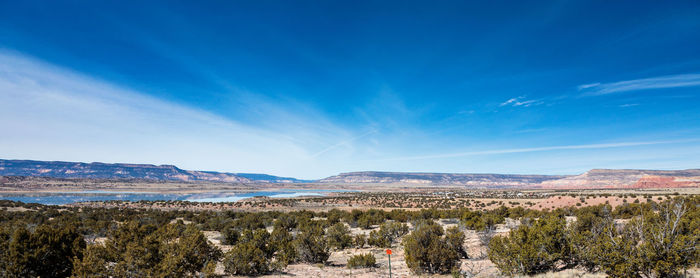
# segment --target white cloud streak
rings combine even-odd
[[[543,103],[539,100],[524,100],[525,96],[518,96],[520,97],[512,98],[504,102],[499,105],[500,107],[507,106],[517,107],[521,106],[523,107],[527,107],[535,105],[539,105]]]
[[[584,96],[597,96],[623,92],[657,89],[689,87],[700,86],[700,74],[692,73],[694,74],[682,74],[648,78],[622,81],[609,83],[598,83],[586,84],[578,86],[578,90],[582,92]]]
[[[322,152],[329,158],[348,154],[337,149],[341,141],[342,145],[351,145],[352,141],[342,141],[354,133],[339,127],[317,114],[299,115],[278,108],[273,104],[257,103],[254,109],[265,109],[270,118],[258,119],[266,123],[276,122],[277,126],[243,124],[205,111],[162,100],[42,62],[15,52],[0,49],[0,128],[3,134],[0,138],[0,155],[4,158],[50,160],[119,162],[174,164],[185,169],[239,172],[260,172],[305,178],[315,178],[336,173],[342,166],[315,158],[321,154],[312,152],[320,145],[333,145]]]
[[[474,156],[491,155],[520,153],[541,152],[551,151],[570,150],[597,149],[613,148],[630,147],[651,145],[672,144],[694,142],[700,141],[700,139],[689,139],[685,140],[652,141],[632,142],[605,143],[593,144],[571,145],[524,148],[501,149],[497,150],[476,151],[466,152],[459,152],[440,154],[417,156],[412,156],[384,159],[380,159],[380,161],[393,161],[416,160],[423,160],[449,158]]]
[[[342,146],[346,146],[355,141],[378,132],[377,130],[371,130],[365,133],[337,143],[330,146],[318,152],[310,156],[312,157],[317,157],[334,149],[338,148]]]

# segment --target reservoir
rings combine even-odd
[[[47,205],[61,205],[79,202],[100,201],[175,201],[208,202],[216,203],[225,202],[236,202],[248,198],[255,197],[288,198],[304,196],[323,196],[329,193],[336,192],[348,192],[349,190],[311,190],[288,190],[266,191],[244,192],[214,192],[192,193],[183,194],[177,193],[137,192],[105,191],[96,190],[92,191],[58,192],[54,193],[44,193],[0,194],[0,199],[24,202],[25,203],[37,203]]]

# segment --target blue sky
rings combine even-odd
[[[0,131],[0,158],[174,164],[186,169],[265,173],[316,179],[341,172],[364,170],[570,174],[594,168],[636,168],[679,169],[700,167],[700,5],[695,1],[460,1],[228,1],[191,3],[184,1],[0,1]]]

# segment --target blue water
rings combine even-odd
[[[235,202],[246,198],[264,196],[274,198],[286,198],[302,196],[322,196],[331,192],[347,192],[347,190],[292,190],[270,191],[261,191],[245,193],[235,192],[215,192],[184,194],[145,192],[92,191],[84,191],[53,193],[35,193],[13,194],[0,194],[0,199],[24,202],[25,203],[38,203],[48,205],[60,205],[78,202],[99,201],[110,201],[114,200],[127,201],[170,201],[175,200],[195,202]]]

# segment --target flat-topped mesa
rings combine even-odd
[[[683,177],[700,176],[700,169],[671,170],[656,170],[634,169],[592,169],[583,174],[590,175],[643,175],[666,176],[674,176]]]
[[[264,174],[244,173],[232,173],[209,171],[184,170],[172,165],[133,164],[125,163],[109,163],[95,162],[89,163],[75,162],[20,160],[0,160],[0,176],[17,176],[80,179],[135,179],[157,181],[183,181],[188,182],[201,181],[235,183],[302,183],[314,181],[303,180],[287,177],[282,177]]]
[[[689,187],[695,187],[700,186],[700,169],[672,170],[646,170],[624,169],[593,169],[580,175],[572,176],[556,180],[546,181],[542,183],[542,188],[666,188]]]
[[[61,178],[113,179],[138,179],[162,181],[211,181],[220,182],[243,183],[251,182],[249,179],[229,173],[224,173],[183,170],[173,165],[157,165],[145,164],[105,163],[96,162],[90,163],[74,162],[52,161],[14,160],[0,160],[0,175],[7,176],[31,176]]]
[[[539,184],[544,181],[564,178],[567,176],[553,175],[530,175],[508,174],[474,174],[452,173],[421,173],[399,172],[379,172],[367,171],[365,172],[357,172],[343,173],[320,180],[321,183],[401,183],[414,184],[437,185],[455,185],[478,186],[527,186]]]
[[[13,160],[0,160],[0,177],[5,176],[69,179],[126,179],[160,181],[174,181],[195,182],[199,181],[233,183],[297,183],[350,184],[389,184],[420,187],[427,186],[461,186],[467,188],[535,188],[554,189],[631,188],[659,188],[700,187],[700,169],[674,170],[598,169],[594,169],[579,175],[537,175],[515,174],[467,173],[388,172],[372,171],[343,173],[319,180],[305,180],[262,174],[183,170],[173,165],[129,164],[123,163],[104,163],[96,162],[90,163],[51,161]],[[1,178],[0,182],[8,182],[8,178]]]

